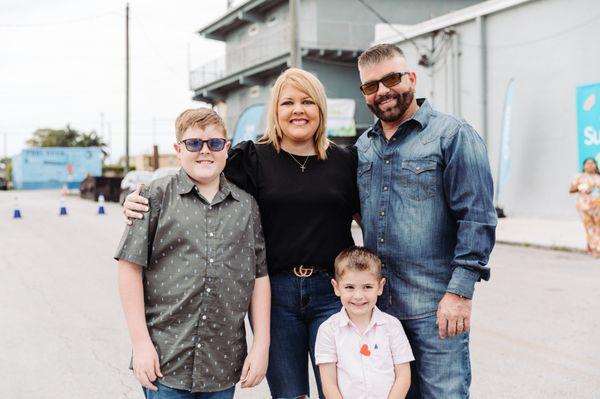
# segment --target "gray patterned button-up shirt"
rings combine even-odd
[[[153,181],[141,194],[149,199],[150,211],[142,220],[134,219],[133,224],[125,229],[115,257],[143,266],[145,314],[150,336],[158,352],[163,378],[158,380],[165,385],[194,392],[206,392],[224,390],[234,385],[239,379],[247,350],[245,338],[244,318],[248,310],[255,278],[267,275],[264,242],[257,203],[249,194],[230,183],[221,175],[220,189],[210,204],[198,192],[194,183],[182,168],[178,174]]]

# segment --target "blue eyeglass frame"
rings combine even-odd
[[[192,138],[183,140],[176,142],[179,144],[184,144],[187,150],[191,152],[198,152],[203,148],[205,143],[207,144],[209,150],[215,152],[222,151],[225,147],[227,140],[223,138],[213,138],[205,140],[200,139],[196,138]]]

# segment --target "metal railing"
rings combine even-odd
[[[234,45],[228,44],[226,50],[226,55],[218,58],[190,71],[189,82],[191,89],[196,89],[215,81],[266,61],[289,52],[289,25],[281,25],[283,26],[258,34],[252,38],[252,42],[242,45]]]

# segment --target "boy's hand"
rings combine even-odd
[[[243,388],[250,388],[259,384],[265,377],[268,364],[269,353],[268,348],[258,348],[253,346],[250,352],[246,358],[243,367],[240,379],[242,389]]]
[[[125,201],[123,205],[124,209],[124,220],[127,225],[131,225],[132,223],[131,219],[135,218],[139,219],[143,219],[143,214],[139,212],[147,212],[149,209],[147,205],[148,201],[144,196],[140,196],[140,192],[144,185],[140,183],[135,190],[127,196]]]
[[[155,348],[150,340],[141,344],[133,347],[133,370],[136,377],[142,386],[156,392],[158,389],[155,385],[151,384],[159,377],[163,377],[160,368],[159,358]]]

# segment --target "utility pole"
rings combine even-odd
[[[299,38],[299,29],[298,18],[299,14],[298,10],[299,6],[299,0],[289,0],[289,9],[290,31],[290,67],[302,68],[302,67]]]
[[[129,69],[129,2],[126,5],[125,38],[126,44],[126,73],[125,106],[125,173],[129,172],[129,135],[130,131],[129,98],[130,82]]]

